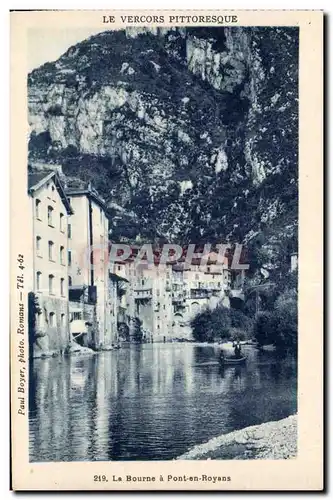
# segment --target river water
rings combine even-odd
[[[223,433],[272,420],[278,420],[296,412],[297,399],[296,364],[294,360],[288,359],[277,361],[273,353],[261,353],[250,347],[245,350],[248,356],[246,367],[226,367],[223,372],[217,366],[205,366],[201,364],[217,359],[218,349],[214,346],[174,343],[134,345],[114,351],[76,357],[35,360],[30,374],[29,419],[30,460],[41,462],[49,461],[118,460],[166,460],[175,458],[193,447]]]

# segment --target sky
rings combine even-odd
[[[71,46],[91,36],[104,31],[99,28],[79,28],[74,30],[62,29],[31,29],[28,34],[28,51],[27,58],[28,72],[29,72],[47,62],[51,62],[56,60]]]

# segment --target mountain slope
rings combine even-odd
[[[189,242],[252,241],[264,233],[263,245],[274,246],[274,240],[286,240],[290,248],[295,247],[297,236],[298,50],[298,32],[296,28],[194,28],[136,32],[132,30],[101,33],[72,47],[56,62],[46,64],[32,72],[28,78],[30,137],[29,148],[30,162],[61,163],[67,176],[93,182],[108,202],[112,239]]]

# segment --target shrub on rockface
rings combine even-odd
[[[119,338],[124,341],[129,341],[130,339],[129,327],[128,326],[126,323],[120,322],[122,323],[118,323],[118,330]]]
[[[215,338],[217,332],[213,330],[212,311],[206,309],[201,313],[197,314],[191,322],[192,333],[195,340],[199,342],[205,342],[203,341],[213,342]],[[223,334],[224,330],[221,330],[220,334]],[[227,316],[226,319],[227,322]]]
[[[258,313],[255,319],[254,328],[253,332],[256,339],[260,345],[274,344],[279,350],[287,350],[293,352],[297,352],[297,335],[298,327],[297,304],[297,293],[295,289],[288,289],[278,297],[275,302],[273,311],[265,311]]]
[[[243,330],[238,328],[232,327],[229,330],[230,340],[234,341],[242,341],[247,339],[248,337],[247,333]]]
[[[252,320],[240,311],[222,306],[219,306],[213,310],[207,309],[195,316],[191,323],[193,337],[197,341],[203,341],[210,342],[224,340],[243,340],[249,337],[252,331]]]
[[[273,316],[275,335],[274,342],[277,348],[297,352],[298,328],[297,294],[296,290],[286,290],[276,301]]]
[[[248,337],[252,330],[253,326],[253,322],[252,318],[243,313],[241,310],[230,308],[229,311],[231,323],[231,327],[238,330],[238,331],[243,333],[241,334],[246,338]]]
[[[132,339],[134,342],[138,343],[142,342],[143,338],[142,321],[137,317],[136,317],[132,319],[133,322]]]
[[[269,311],[264,311],[257,314],[254,324],[253,333],[259,345],[263,346],[264,345],[272,344],[275,338],[274,327],[273,314]]]

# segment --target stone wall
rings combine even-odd
[[[87,330],[88,334],[86,336],[86,341],[84,345],[88,347],[96,348],[96,334],[98,330],[96,311],[95,305],[91,304],[83,304],[83,321],[90,323],[87,326]]]
[[[33,351],[33,358],[39,357],[62,354],[68,346],[70,341],[68,318],[68,304],[67,300],[39,295],[37,295],[38,306],[40,310],[39,326],[37,323]],[[50,313],[54,313],[53,321],[54,325],[51,325]]]

